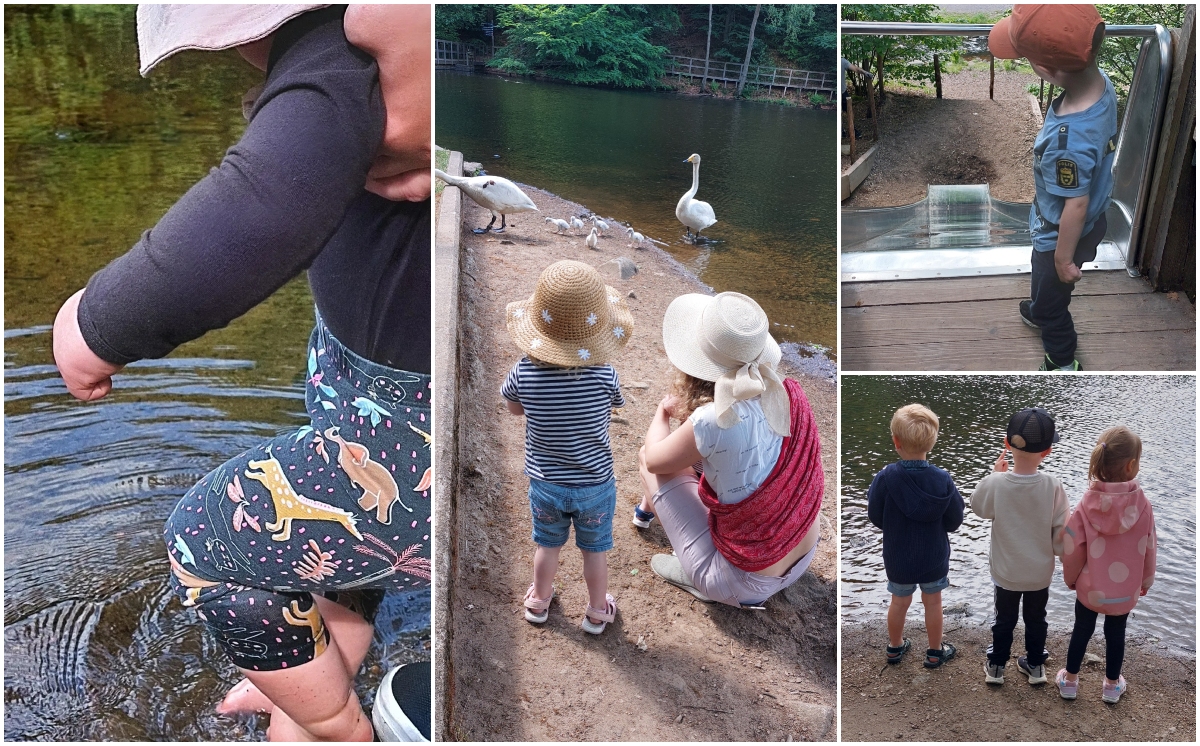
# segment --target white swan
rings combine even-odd
[[[547,217],[543,219],[548,223],[552,224],[555,228],[555,233],[559,233],[570,229],[570,225],[566,221],[553,218]]]
[[[644,240],[644,236],[636,231],[630,226],[626,231],[627,235],[633,243],[637,248],[641,248],[641,245]]]
[[[701,158],[698,154],[694,154],[684,161],[693,163],[693,181],[691,189],[682,196],[677,205],[675,213],[680,222],[684,224],[687,230],[689,240],[694,229],[698,238],[701,231],[709,227],[717,222],[713,208],[706,202],[692,199],[698,190],[699,182],[699,171]]]
[[[588,247],[594,250],[598,250],[598,238],[596,226],[593,226],[586,239],[586,243]]]
[[[506,228],[506,215],[538,210],[533,201],[512,182],[501,177],[487,175],[470,177],[455,177],[435,168],[434,175],[448,184],[459,188],[476,203],[492,212],[492,219],[486,227],[472,230],[478,234],[488,232],[493,226],[497,216],[501,218],[501,226],[494,231],[501,232]]]
[[[591,219],[594,226],[599,230],[601,234],[609,230],[609,225],[604,221],[593,215]]]
[[[577,217],[571,215],[569,222],[572,229],[576,231],[576,235],[577,233],[584,228],[584,223]]]

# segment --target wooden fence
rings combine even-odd
[[[435,68],[470,67],[475,63],[473,54],[466,44],[442,40],[435,40]]]
[[[837,87],[836,72],[821,72],[750,65],[747,71],[746,86],[766,87],[772,91],[778,87],[783,94],[789,89],[820,92],[833,96]],[[705,77],[722,85],[736,85],[741,76],[742,63],[708,60],[706,77],[704,59],[678,56],[667,56],[666,74],[675,76],[681,79],[685,77],[699,81]]]

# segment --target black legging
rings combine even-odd
[[[1078,674],[1089,641],[1094,631],[1099,613],[1086,607],[1076,599],[1075,607],[1075,623],[1067,654],[1066,671],[1073,675]],[[1105,615],[1104,630],[1106,649],[1106,677],[1112,681],[1117,681],[1120,676],[1125,650],[1125,631],[1128,613],[1117,616]]]

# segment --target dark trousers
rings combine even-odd
[[[1068,650],[1066,667],[1067,673],[1078,674],[1089,641],[1094,631],[1099,613],[1088,608],[1076,599],[1075,608],[1075,622]],[[1105,615],[1104,630],[1106,649],[1106,678],[1116,682],[1121,674],[1125,649],[1125,632],[1128,613],[1117,616]]]
[[[1026,652],[1029,664],[1033,666],[1042,664],[1045,659],[1045,644],[1047,636],[1046,610],[1050,588],[1026,592],[1012,591],[995,586],[995,620],[992,627],[993,643],[988,658],[991,663],[1003,666],[1010,658],[1014,632],[1023,598],[1023,617],[1025,625]]]
[[[1040,328],[1044,350],[1053,363],[1061,367],[1074,362],[1077,343],[1077,336],[1069,309],[1074,284],[1060,282],[1055,268],[1053,251],[1042,252],[1034,250],[1032,254],[1031,295],[1030,313],[1034,321]],[[1079,239],[1074,256],[1074,264],[1080,268],[1083,263],[1093,261],[1097,253],[1097,248],[1107,231],[1107,219],[1102,214],[1091,230]]]

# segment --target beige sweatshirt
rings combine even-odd
[[[1011,591],[1035,591],[1050,587],[1054,569],[1054,557],[1062,555],[1062,531],[1067,521],[1069,506],[1065,492],[1059,479],[1039,471],[1032,475],[1017,475],[1011,472],[992,473],[980,481],[971,498],[971,510],[982,518],[992,519],[991,540],[989,555],[992,578],[996,585]]]

